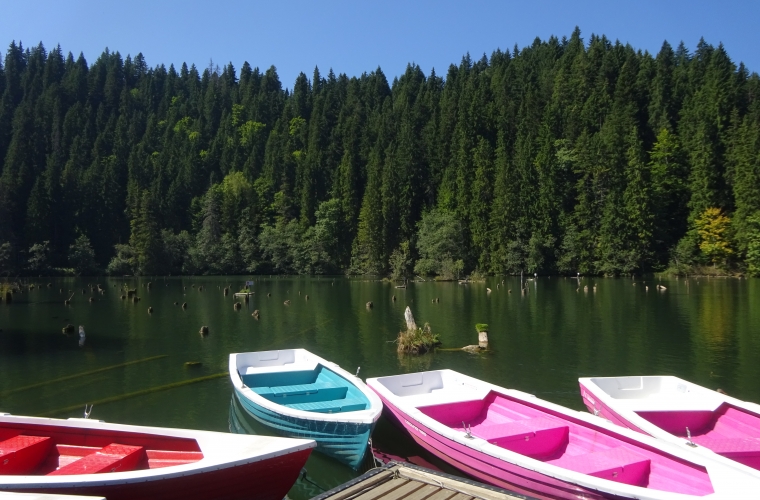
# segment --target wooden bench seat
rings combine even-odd
[[[299,410],[323,413],[338,413],[352,411],[357,411],[366,409],[366,403],[359,399],[339,399],[329,401],[313,402],[289,404],[285,405],[287,407]]]
[[[132,471],[145,456],[145,452],[142,446],[132,446],[117,444],[111,444],[96,452],[83,457],[48,474],[52,476],[59,475],[94,474],[99,473]]]
[[[53,445],[51,437],[19,435],[0,442],[0,475],[13,475],[28,474],[32,472],[42,463],[49,453]]]
[[[348,389],[344,386],[329,382],[318,382],[320,383],[301,384],[297,384],[285,386],[263,387],[259,387],[253,388],[254,392],[271,401],[281,404],[290,404],[320,402],[341,399],[345,397]]]
[[[704,436],[697,436],[692,440],[699,445],[709,449],[714,452],[727,457],[750,455],[760,455],[760,439],[754,438],[728,438]]]
[[[565,455],[559,459],[547,462],[577,472],[630,485],[647,486],[651,462],[649,458],[625,447],[621,446],[605,450],[573,456]]]
[[[500,424],[482,425],[472,428],[472,434],[491,443],[503,448],[533,457],[546,455],[556,450],[567,442],[570,427],[562,422],[547,418],[539,417]]]

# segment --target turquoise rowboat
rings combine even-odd
[[[360,466],[368,447],[368,441],[382,410],[382,404],[378,396],[357,377],[342,369],[337,365],[303,349],[283,350],[230,354],[229,370],[236,396],[241,405],[252,417],[284,436],[314,439],[317,443],[317,451],[332,457],[356,469]]]

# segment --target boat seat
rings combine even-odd
[[[366,409],[366,403],[359,399],[340,399],[328,401],[314,402],[288,404],[284,406],[299,410],[323,413],[337,413],[362,410]]]
[[[506,449],[531,456],[538,456],[550,453],[566,443],[569,432],[569,426],[560,421],[541,417],[509,422],[508,423],[489,425],[480,425],[472,429],[472,434],[491,443]]]
[[[270,400],[276,400],[276,399],[301,396],[311,396],[307,399],[325,400],[338,399],[345,397],[347,391],[347,387],[338,385],[330,382],[317,382],[319,383],[289,385],[285,386],[265,387],[251,388],[258,394]],[[293,403],[299,403],[310,402],[300,400]]]
[[[146,450],[146,454],[148,461],[148,468],[153,469],[171,466],[188,464],[197,462],[203,459],[203,452],[187,451],[159,450]]]
[[[10,475],[27,474],[33,471],[41,464],[48,454],[53,444],[51,437],[19,435],[0,442],[0,475]]]
[[[693,439],[694,442],[701,446],[721,455],[730,456],[743,456],[760,454],[760,439],[754,438],[726,438],[703,436],[698,436]]]
[[[564,456],[558,460],[548,462],[576,472],[631,485],[647,485],[651,463],[650,459],[622,446],[611,449],[574,456]]]
[[[121,472],[134,470],[138,463],[145,455],[143,447],[123,445],[114,443],[107,446],[96,452],[83,457],[48,474],[49,476],[62,475],[90,474],[112,472]]]

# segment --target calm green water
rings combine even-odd
[[[583,279],[541,278],[529,284],[530,293],[520,294],[518,278],[507,278],[503,287],[497,289],[497,278],[473,285],[425,282],[397,290],[389,283],[341,278],[256,278],[254,298],[240,311],[233,311],[233,296],[224,296],[221,288],[230,283],[233,291],[241,287],[245,277],[141,279],[126,280],[142,299],[137,305],[120,298],[123,279],[39,279],[43,287],[17,296],[14,304],[0,304],[0,411],[16,414],[64,417],[81,416],[85,403],[96,403],[91,417],[113,422],[229,431],[231,421],[250,432],[268,432],[243,415],[234,401],[226,372],[229,352],[304,347],[353,371],[360,365],[363,378],[431,369],[450,368],[493,383],[529,392],[556,403],[583,410],[576,378],[594,375],[673,374],[711,388],[719,387],[738,398],[760,402],[760,280],[712,279],[669,280]],[[398,356],[393,341],[403,323],[403,310],[410,305],[419,324],[429,322],[448,349],[478,342],[474,323],[490,324],[490,353],[477,355],[444,350],[418,357]],[[307,465],[308,479],[325,489],[354,477],[355,472],[315,453]],[[375,445],[401,456],[419,455],[434,461],[382,418],[374,437]],[[309,498],[321,490],[309,481],[299,481],[289,495],[296,499]],[[86,340],[80,347],[78,335],[62,335],[61,328],[68,323],[85,326]],[[155,388],[217,374],[223,376],[151,392]],[[70,376],[139,360],[147,360],[78,377]],[[89,284],[102,283],[106,295],[90,292]],[[63,305],[69,289],[75,292],[70,306]],[[211,334],[202,338],[197,331],[208,324]],[[185,368],[186,361],[201,361],[201,367]],[[665,293],[654,290],[657,282],[667,286]],[[250,316],[255,308],[262,312],[259,321]],[[371,300],[375,308],[364,307]]]

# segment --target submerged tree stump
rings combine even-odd
[[[199,331],[199,332],[201,336],[207,336],[209,333],[209,327],[204,325],[203,327],[202,325]]]

